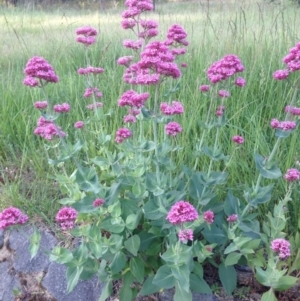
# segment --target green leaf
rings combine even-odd
[[[213,243],[220,245],[224,244],[227,240],[227,236],[225,232],[221,229],[216,226],[217,225],[212,224],[211,226],[210,224],[210,230],[207,226],[202,232],[202,233],[205,238],[210,244]]]
[[[110,215],[115,218],[120,216],[121,214],[121,206],[119,201],[115,201],[112,205],[108,206],[108,210],[107,210]]]
[[[203,279],[203,268],[201,264],[199,262],[195,261],[194,264],[193,273],[197,275],[200,279]]]
[[[126,263],[126,257],[124,253],[120,251],[116,253],[114,258],[112,262],[109,265],[113,274],[117,274],[118,273],[125,267]]]
[[[114,254],[121,250],[123,242],[123,237],[119,235],[113,234],[112,234],[109,239],[108,245],[109,243],[109,248],[110,252]]]
[[[60,246],[56,246],[51,252],[49,258],[50,261],[55,261],[61,264],[64,264],[69,262],[73,259],[73,255],[71,251],[69,249],[58,247]]]
[[[122,186],[122,182],[120,181],[118,182],[113,183],[109,190],[109,194],[108,195],[105,199],[106,199],[106,203],[109,205],[111,204],[118,198],[120,190],[121,190]]]
[[[113,220],[110,218],[105,219],[100,225],[100,229],[103,229],[111,233],[121,233],[125,228],[125,224],[121,217],[120,217]]]
[[[270,290],[264,293],[263,294],[261,300],[262,301],[277,301],[277,299],[274,293],[272,288],[270,288]]]
[[[158,270],[153,280],[153,284],[160,288],[169,289],[175,286],[175,279],[173,275],[170,267],[166,265],[162,265]]]
[[[180,266],[178,265],[172,266],[171,269],[173,276],[177,279],[179,284],[180,284],[181,289],[185,290],[186,292],[190,292],[190,282],[189,284],[190,276],[190,272],[189,268],[187,264],[185,264]]]
[[[137,253],[140,247],[140,237],[138,235],[134,235],[130,237],[124,242],[124,244],[125,248],[131,253],[135,256],[137,256]]]
[[[228,254],[235,251],[239,249],[237,245],[233,242],[229,245],[228,245],[224,251],[224,254]]]
[[[262,177],[270,179],[276,179],[281,177],[282,175],[282,174],[279,168],[273,164],[268,166],[265,165],[266,161],[266,159],[262,156],[256,153],[254,156],[254,161],[255,159],[256,166],[260,173]]]
[[[144,207],[145,217],[148,219],[152,220],[156,220],[161,218],[165,216],[165,214],[161,212],[159,205],[153,200],[155,199],[150,199],[146,204]]]
[[[298,278],[291,276],[287,276],[289,275],[280,277],[279,281],[271,286],[273,287],[272,288],[277,291],[282,291],[287,290],[292,287],[295,286],[298,280]]]
[[[112,292],[112,281],[110,280],[107,282],[106,282],[102,290],[101,297],[100,295],[99,301],[104,301],[109,297],[111,296]]]
[[[99,193],[101,189],[101,187],[98,180],[97,174],[94,168],[85,167],[81,167],[77,170],[76,175],[76,181],[77,183],[80,187],[80,189],[86,192],[92,192],[95,194]]]
[[[129,263],[131,273],[132,273],[139,282],[142,283],[144,282],[144,275],[145,271],[144,269],[144,265],[143,261],[139,258],[138,257],[134,258],[134,257],[130,259],[130,265]]]
[[[236,287],[237,285],[237,274],[235,268],[232,266],[225,266],[224,262],[219,265],[218,273],[222,284],[226,292],[226,294],[230,296]]]
[[[229,190],[226,198],[224,204],[224,211],[227,216],[229,216],[233,214],[238,214],[238,210],[240,202],[238,198],[233,195],[231,190]]]
[[[133,290],[129,287],[125,287],[125,285],[123,285],[119,292],[119,299],[116,300],[123,301],[132,301],[133,295]]]
[[[34,227],[34,231],[31,237],[30,238],[29,251],[31,255],[31,259],[33,259],[36,255],[38,251],[40,245],[41,235],[37,229],[38,228]]]
[[[248,203],[256,209],[259,204],[263,204],[266,203],[270,201],[272,196],[272,192],[274,185],[273,184],[263,187],[259,187],[258,191],[255,195],[254,192],[248,191],[244,193],[244,196]]]
[[[231,266],[237,264],[240,259],[242,255],[243,254],[236,252],[232,252],[234,253],[230,253],[226,258],[224,264],[225,262],[225,266]]]
[[[127,216],[126,221],[126,227],[130,230],[134,230],[136,229],[141,218],[141,213],[137,213],[139,214],[131,214]]]
[[[207,283],[202,277],[200,278],[196,275],[192,273],[190,275],[190,287],[192,292],[207,294],[212,294],[212,290],[211,289]]]
[[[174,301],[192,301],[192,294],[190,290],[187,293],[187,291],[183,289],[180,282],[176,281],[175,288]]]
[[[77,284],[79,280],[80,274],[81,274],[83,270],[83,266],[78,266],[74,267],[68,267],[67,270],[67,293],[69,293],[74,289]]]
[[[154,235],[154,234],[142,231],[138,235],[140,238],[140,246],[139,250],[142,251],[144,251],[148,249],[151,244],[157,239],[156,235]]]
[[[96,197],[94,195],[90,196],[91,195],[87,196],[86,196],[79,201],[72,204],[71,206],[79,212],[82,213],[89,213],[94,211],[98,209],[93,206],[93,203]]]
[[[154,293],[159,291],[160,289],[160,287],[154,284],[153,285],[153,280],[155,276],[154,275],[150,275],[144,283],[139,293],[139,295],[143,296],[150,295]]]

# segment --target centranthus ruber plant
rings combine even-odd
[[[104,301],[111,295],[113,282],[121,279],[123,284],[119,292],[119,301],[132,301],[138,295],[148,295],[166,289],[175,288],[174,301],[192,300],[192,292],[213,293],[203,276],[203,266],[209,263],[218,269],[219,277],[227,294],[231,295],[237,283],[236,264],[246,264],[251,267],[258,281],[271,288],[262,299],[276,301],[274,291],[288,288],[296,283],[297,278],[289,275],[299,267],[300,251],[295,251],[300,245],[299,235],[292,239],[287,238],[284,232],[286,225],[285,209],[291,198],[293,189],[299,184],[300,172],[295,166],[288,169],[284,176],[275,164],[275,156],[282,141],[296,131],[300,113],[296,103],[298,87],[294,85],[295,93],[291,102],[285,107],[286,117],[270,120],[276,139],[273,149],[267,157],[255,153],[253,164],[257,166],[258,176],[251,184],[229,186],[228,181],[231,164],[247,142],[247,133],[240,128],[232,138],[227,129],[230,125],[226,117],[232,91],[238,92],[247,84],[242,75],[245,69],[240,57],[230,53],[210,65],[206,73],[209,84],[201,84],[199,96],[209,98],[205,120],[199,120],[200,131],[195,146],[195,160],[192,166],[176,166],[176,155],[180,150],[177,137],[186,133],[180,117],[185,113],[184,100],[176,99],[180,79],[187,64],[180,61],[188,45],[187,34],[183,27],[178,24],[171,25],[164,39],[158,39],[158,23],[143,16],[154,8],[151,0],[125,0],[126,9],[122,14],[121,28],[134,32],[136,39],[122,41],[127,55],[117,59],[116,63],[124,70],[123,80],[127,89],[115,101],[117,109],[124,113],[115,134],[103,127],[103,122],[112,112],[105,112],[105,105],[99,99],[106,99],[99,86],[99,77],[105,82],[105,70],[98,66],[91,66],[90,49],[97,46],[97,30],[88,25],[76,30],[76,41],[85,48],[84,65],[78,68],[78,80],[84,80],[86,88],[82,93],[85,110],[83,120],[75,120],[69,129],[75,131],[75,135],[70,135],[58,122],[68,114],[72,116],[72,104],[64,103],[54,104],[47,92],[47,84],[60,82],[53,68],[43,57],[34,57],[26,64],[24,85],[40,89],[42,98],[33,104],[40,114],[34,134],[45,140],[48,160],[56,171],[56,179],[65,197],[59,201],[62,206],[54,219],[61,229],[78,238],[80,243],[73,250],[57,246],[51,251],[50,258],[67,266],[68,292],[72,291],[80,279],[84,280],[96,275],[105,285],[99,300]],[[293,74],[300,69],[299,62],[300,43],[284,58],[287,69],[273,73],[276,80],[290,80]],[[0,213],[0,229],[27,222],[27,216],[16,208],[9,208]],[[270,184],[270,180],[283,181],[287,188],[285,196],[271,197],[276,183]],[[272,202],[273,212],[268,212],[266,220],[259,220],[257,211],[261,205]],[[221,143],[222,134],[234,147],[232,154],[224,154]],[[31,250],[36,253],[39,239],[32,239]],[[209,160],[207,171],[202,169],[202,159]],[[206,143],[210,136],[215,138],[211,146]],[[86,139],[86,130],[92,138],[91,142]],[[268,185],[264,186],[264,179],[268,179]]]

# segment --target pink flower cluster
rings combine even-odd
[[[188,240],[192,241],[193,239],[193,230],[189,229],[180,229],[178,233],[178,237],[181,242],[186,243],[187,243]]]
[[[9,227],[11,226],[25,224],[28,220],[28,216],[20,211],[18,208],[13,207],[9,207],[0,212],[0,229],[4,230]]]
[[[120,99],[118,101],[118,106],[122,107],[127,106],[136,108],[140,108],[144,106],[145,102],[147,101],[149,97],[149,93],[148,92],[142,93],[140,94],[133,90],[126,90],[128,91],[124,92]]]
[[[243,144],[244,142],[244,138],[241,136],[235,135],[237,136],[233,136],[232,141],[236,143],[237,144]]]
[[[290,256],[291,256],[290,248],[290,244],[287,240],[283,239],[274,239],[271,243],[271,244],[270,248],[275,252],[279,254],[279,258],[284,259]]]
[[[201,85],[199,88],[200,91],[203,92],[208,92],[210,90],[210,86],[208,85]]]
[[[151,0],[126,0],[125,2],[125,6],[127,6],[129,8],[122,12],[122,18],[127,19],[132,19],[140,14],[145,11],[152,11],[153,9],[153,5]]]
[[[52,120],[46,120],[42,115],[38,120],[37,124],[37,128],[34,130],[34,134],[43,138],[47,140],[52,140],[53,138],[53,136],[64,137],[65,137],[65,134],[62,130],[61,132],[61,128],[55,125]]]
[[[167,35],[167,39],[165,42],[166,46],[167,44],[168,46],[177,44],[187,46],[189,45],[188,41],[186,40],[187,36],[187,34],[185,30],[180,25],[176,24],[173,24],[169,29]]]
[[[226,55],[220,60],[215,62],[208,68],[207,75],[211,83],[215,84],[221,81],[226,80],[237,73],[242,72],[244,71],[244,67],[237,55]],[[239,81],[241,82],[241,78]]]
[[[84,122],[82,121],[77,121],[74,125],[74,126],[76,129],[80,129],[84,127]]]
[[[158,35],[158,24],[156,21],[152,20],[142,20],[141,19],[140,24],[143,29],[144,30],[139,33],[139,38],[144,38],[142,39],[148,40]]]
[[[85,45],[86,46],[88,46],[94,44],[96,41],[96,37],[98,33],[97,30],[89,26],[86,26],[76,29],[76,33],[77,37],[76,36],[76,41]]]
[[[63,230],[66,230],[73,229],[77,216],[78,213],[77,212],[74,208],[70,207],[62,207],[58,212],[56,216],[56,222],[58,222]]]
[[[215,115],[218,116],[223,116],[225,110],[225,106],[218,106],[215,112]]]
[[[40,110],[42,110],[46,108],[47,108],[48,104],[48,102],[46,101],[37,101],[36,103],[35,101],[34,107]]]
[[[58,113],[65,113],[70,111],[70,105],[67,103],[63,103],[61,104],[57,104],[53,106],[54,111]]]
[[[291,182],[298,181],[300,178],[300,172],[299,170],[295,168],[290,168],[292,169],[288,169],[285,175],[284,174],[284,178],[289,182]]]
[[[237,221],[238,217],[236,214],[231,214],[233,215],[228,216],[227,220],[229,223],[233,223],[233,222]]]
[[[204,221],[208,224],[212,224],[214,221],[214,213],[210,210],[207,211],[203,213],[203,217]]]
[[[219,90],[218,95],[223,98],[227,98],[230,97],[230,92],[226,90]]]
[[[181,102],[177,101],[172,101],[172,103],[171,105],[165,102],[164,102],[160,104],[160,108],[161,112],[165,115],[172,115],[179,114],[177,115],[183,114],[184,110],[184,108]]]
[[[42,81],[56,83],[60,80],[59,79],[55,73],[53,67],[43,58],[38,56],[34,56],[28,61],[24,70],[24,72],[26,76],[23,82],[23,84],[31,87],[35,87],[39,85],[40,81]]]
[[[289,74],[297,71],[300,70],[300,42],[298,42],[294,47],[290,49],[289,53],[283,58],[283,62],[286,66],[286,69],[280,70],[275,71],[273,74],[274,79],[279,80],[283,80],[287,78],[288,78]]]
[[[126,139],[130,138],[132,136],[132,132],[129,129],[125,128],[121,128],[117,130],[116,135],[115,141],[118,143],[121,143]]]
[[[178,133],[182,132],[182,128],[180,124],[176,122],[172,121],[174,122],[168,122],[170,123],[166,124],[165,129],[166,134],[170,136],[174,136],[173,137],[177,135]]]
[[[285,112],[290,113],[292,115],[296,116],[300,116],[300,108],[296,107],[286,106],[285,108]]]
[[[94,110],[98,108],[103,107],[103,104],[100,102],[95,102],[95,103],[87,105],[86,108],[90,110]]]
[[[133,59],[133,56],[123,56],[125,57],[121,57],[117,60],[117,64],[127,67],[129,67],[129,66]]]
[[[171,223],[174,225],[181,224],[187,222],[192,222],[198,219],[198,213],[194,207],[189,203],[183,200],[176,202],[171,208],[167,215],[166,219]]]
[[[276,119],[272,119],[270,123],[271,127],[275,129],[279,129],[285,131],[289,131],[295,129],[296,125],[296,122],[292,121],[280,121]]]
[[[130,49],[135,50],[137,50],[141,48],[143,43],[141,39],[140,39],[137,41],[127,39],[123,41],[123,46]]]
[[[240,87],[244,87],[246,84],[246,80],[244,78],[240,77],[238,77],[235,81],[235,85],[239,86]]]
[[[105,199],[97,198],[96,198],[93,203],[93,207],[98,207],[103,205],[105,201],[103,200]]]
[[[162,78],[169,76],[173,78],[178,78],[182,75],[175,61],[175,57],[169,49],[164,43],[159,41],[149,43],[141,54],[141,58],[139,62],[131,65],[126,70],[123,77],[124,81],[131,84],[138,84],[145,85],[158,84]]]
[[[130,115],[125,115],[123,118],[124,123],[135,123],[136,121],[136,117],[134,115],[128,114]]]
[[[100,67],[94,67],[90,66],[86,68],[79,68],[77,71],[79,75],[96,74],[100,74],[104,72],[104,69]]]
[[[96,87],[89,87],[88,89],[87,87],[83,96],[86,98],[88,98],[92,96],[93,95],[98,98],[101,98],[103,96],[99,89]]]

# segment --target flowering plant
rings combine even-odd
[[[275,205],[273,213],[268,213],[268,220],[260,223],[255,210],[271,200],[274,185],[261,186],[263,179],[275,180],[283,177],[280,170],[273,161],[280,142],[296,129],[300,109],[295,107],[296,92],[290,104],[286,108],[286,118],[282,121],[275,119],[271,121],[277,140],[270,155],[266,158],[256,152],[254,159],[259,175],[255,185],[243,187],[243,191],[237,191],[236,187],[228,187],[228,169],[236,152],[240,151],[247,140],[239,133],[230,138],[235,147],[232,156],[224,155],[219,138],[226,130],[226,102],[232,90],[244,87],[247,81],[239,75],[246,69],[237,55],[226,55],[208,68],[207,77],[210,83],[199,87],[203,97],[210,97],[206,120],[200,121],[201,135],[195,146],[195,161],[193,167],[182,166],[179,173],[174,158],[181,148],[176,144],[178,135],[184,135],[185,130],[180,124],[180,116],[185,113],[184,104],[173,98],[179,88],[178,81],[187,66],[184,62],[179,66],[179,62],[188,45],[187,34],[178,23],[169,28],[166,39],[162,41],[152,41],[158,34],[158,22],[142,18],[144,12],[151,11],[153,7],[150,0],[126,0],[125,4],[127,8],[122,14],[122,28],[136,33],[137,40],[125,40],[122,45],[132,53],[118,59],[116,63],[125,68],[123,80],[129,87],[117,101],[120,110],[126,110],[123,121],[113,138],[102,126],[102,121],[112,113],[105,113],[105,105],[98,99],[104,97],[97,86],[97,75],[105,76],[104,68],[89,66],[89,48],[95,44],[98,33],[96,29],[86,26],[76,30],[76,40],[85,47],[86,66],[77,70],[79,76],[85,80],[86,86],[83,96],[90,116],[84,120],[78,120],[74,123],[76,142],[57,124],[72,108],[69,103],[53,104],[47,94],[46,87],[48,83],[58,83],[59,79],[51,65],[43,57],[34,57],[26,64],[24,84],[30,87],[40,87],[46,100],[36,102],[33,106],[41,112],[34,134],[48,140],[48,162],[58,169],[56,178],[66,198],[59,200],[63,206],[57,214],[55,220],[63,230],[80,239],[80,243],[74,251],[58,246],[51,251],[50,259],[67,265],[68,292],[74,288],[80,279],[87,279],[96,274],[106,285],[99,300],[103,301],[112,294],[112,282],[122,278],[123,286],[120,291],[120,300],[133,300],[137,294],[147,295],[163,289],[175,288],[174,300],[192,300],[192,292],[212,293],[203,276],[203,265],[209,263],[218,268],[220,279],[227,293],[231,295],[236,285],[237,277],[234,265],[246,262],[256,274],[257,280],[271,289],[264,298],[275,300],[274,290],[286,289],[296,283],[296,278],[288,275],[297,268],[298,256],[292,254],[299,242],[299,238],[290,243],[285,238],[284,230],[286,222],[284,208],[290,199],[292,188],[300,179],[300,171],[292,167],[283,178],[289,183],[286,196]],[[299,44],[284,61],[288,65],[287,70],[274,72],[274,78],[280,80],[287,79],[293,72],[297,71]],[[0,224],[2,228],[28,221],[18,210],[10,208],[0,214]],[[209,158],[208,171],[200,170],[202,158]],[[210,134],[216,138],[212,146],[206,145],[205,140]],[[85,130],[94,137],[93,142],[85,140]],[[32,239],[33,250],[37,250],[38,242]],[[165,95],[165,101],[158,102]]]

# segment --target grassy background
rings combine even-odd
[[[31,215],[43,213],[45,218],[52,220],[58,206],[56,201],[60,196],[58,189],[49,177],[49,169],[44,153],[44,142],[32,135],[39,115],[33,108],[33,102],[44,99],[40,91],[23,86],[22,81],[24,77],[23,70],[28,60],[35,55],[42,56],[52,64],[60,79],[59,85],[48,85],[47,90],[53,101],[58,103],[67,102],[71,104],[73,111],[60,124],[65,131],[71,130],[75,121],[84,119],[85,113],[82,95],[85,89],[83,78],[78,76],[76,70],[80,67],[84,67],[84,47],[75,43],[75,29],[88,24],[98,29],[100,33],[96,44],[90,50],[91,65],[102,67],[107,71],[100,76],[99,88],[103,93],[104,111],[114,110],[113,116],[102,126],[110,133],[114,133],[121,124],[124,111],[117,108],[117,100],[128,87],[122,82],[123,69],[115,63],[118,58],[131,53],[122,47],[122,39],[133,38],[131,32],[122,30],[120,25],[122,8],[115,8],[103,11],[91,10],[75,10],[65,7],[45,11],[28,6],[21,8],[1,8],[0,17],[0,29],[1,52],[0,59],[0,179],[3,184],[1,188],[0,209],[10,205],[22,207]],[[232,90],[230,98],[226,102],[227,116],[230,124],[222,130],[222,141],[223,149],[226,154],[232,154],[234,146],[229,139],[236,134],[242,134],[247,140],[229,167],[231,187],[238,187],[246,182],[250,186],[257,178],[253,157],[254,150],[267,157],[275,142],[274,134],[268,125],[272,118],[284,118],[284,108],[291,100],[292,88],[285,83],[273,81],[272,74],[275,70],[283,68],[282,59],[300,38],[300,10],[288,3],[281,5],[271,5],[263,1],[233,1],[209,1],[193,1],[178,3],[158,4],[155,12],[147,15],[160,23],[160,39],[164,39],[169,26],[175,23],[181,24],[187,31],[190,44],[186,55],[179,59],[189,64],[181,79],[180,90],[173,96],[184,103],[186,112],[180,121],[185,131],[177,140],[184,148],[177,158],[178,166],[185,164],[193,167],[195,160],[194,154],[196,140],[201,136],[201,130],[198,126],[198,121],[205,120],[209,100],[198,91],[198,85],[208,83],[205,72],[209,65],[226,54],[234,53],[240,57],[246,69],[243,76],[248,80],[245,88]],[[295,162],[300,161],[299,128],[296,133],[282,142],[277,156],[279,165],[283,173],[289,168],[296,167]],[[290,205],[290,232],[295,232],[300,212],[299,190],[294,193],[294,200]],[[274,201],[283,196],[287,184],[279,180],[274,196]],[[207,170],[208,161],[204,157],[198,166],[202,170]],[[207,145],[212,145],[214,140],[213,130],[206,141]],[[264,207],[261,212],[262,215],[268,208]],[[299,97],[296,105],[300,105]]]

